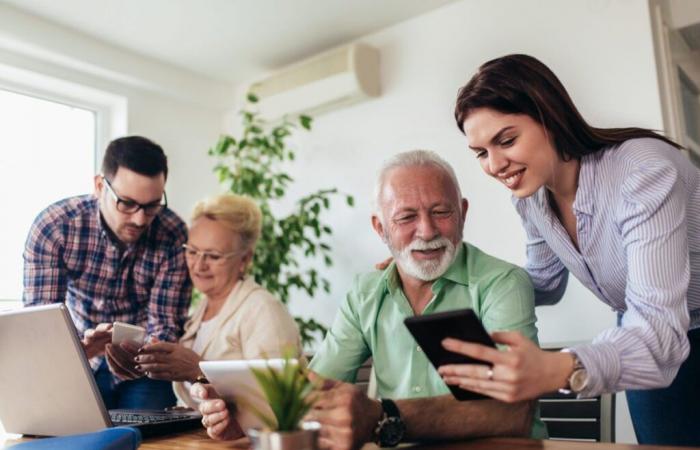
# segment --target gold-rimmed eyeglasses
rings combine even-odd
[[[224,253],[200,250],[188,244],[183,244],[182,246],[185,251],[185,255],[188,260],[193,261],[198,260],[200,257],[202,262],[208,262],[212,264],[218,264],[222,263],[227,259],[234,257],[241,253],[237,251]]]

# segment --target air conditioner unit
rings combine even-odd
[[[252,84],[250,88],[259,98],[258,106],[261,116],[269,120],[276,120],[291,114],[308,114],[313,116],[354,103],[370,97],[376,97],[380,94],[379,77],[379,51],[367,45],[357,43],[326,52],[278,71],[263,79]]]

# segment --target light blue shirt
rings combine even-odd
[[[606,392],[667,386],[673,379],[689,352],[687,329],[700,327],[700,171],[678,150],[658,139],[645,138],[629,140],[617,146],[582,157],[576,196],[573,206],[577,224],[578,252],[549,204],[545,188],[527,198],[513,200],[527,233],[527,270],[535,286],[537,305],[554,304],[561,299],[570,272],[600,299],[622,315],[621,326],[604,331],[589,344],[573,347],[589,374],[589,384],[581,396],[593,396]]]

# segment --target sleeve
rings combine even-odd
[[[240,340],[244,359],[276,358],[285,356],[290,351],[297,358],[301,353],[300,338],[297,325],[287,310],[285,306],[267,291],[261,289],[256,292],[254,297],[247,299],[244,304],[245,310],[240,312],[244,315],[240,322]]]
[[[684,189],[677,170],[669,162],[663,161],[652,165],[646,164],[626,176],[621,192],[622,201],[617,207],[617,222],[625,250],[628,269],[625,297],[626,309],[620,327],[604,331],[591,344],[573,347],[589,374],[588,387],[580,396],[594,396],[604,392],[664,387],[670,384],[689,352],[687,333],[689,322],[687,303],[687,292],[690,276]]]
[[[518,331],[534,342],[538,343],[537,334],[534,295],[533,286],[527,273],[522,269],[514,268],[491,282],[489,286],[482,295],[481,319],[484,326],[488,331]]]
[[[64,244],[64,238],[49,211],[47,209],[37,217],[30,229],[25,245],[23,257],[24,261],[23,276],[23,302],[25,306],[29,306],[61,302],[65,301],[67,286],[67,277],[66,268],[63,260]]]
[[[172,246],[168,249],[165,257],[159,268],[152,287],[150,295],[148,321],[148,334],[157,338],[162,341],[176,342],[182,334],[184,323],[187,318],[188,309],[191,302],[191,283],[186,266],[183,245],[186,237],[182,237],[174,242]]]
[[[550,247],[528,215],[526,207],[522,201],[518,201],[515,205],[520,216],[526,233],[526,260],[525,269],[531,278],[535,291],[535,302],[536,306],[553,305],[560,301],[566,289],[569,272],[559,258]]]
[[[332,326],[308,367],[323,377],[349,382],[355,382],[357,370],[371,355],[371,350],[364,337],[361,327],[361,323],[357,309],[360,292],[358,279],[356,278],[353,289],[349,292],[341,306]]]

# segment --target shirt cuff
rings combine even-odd
[[[579,398],[595,397],[605,393],[614,391],[620,377],[621,368],[620,361],[620,356],[614,346],[608,342],[601,342],[599,343],[578,345],[567,350],[574,352],[588,373],[588,381],[586,387],[578,395]]]

